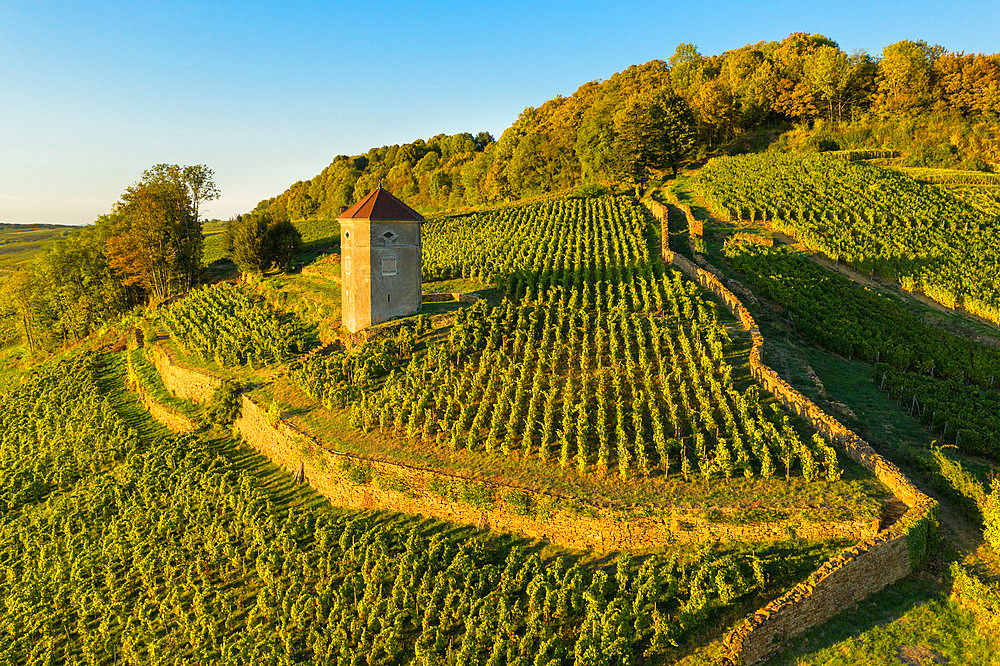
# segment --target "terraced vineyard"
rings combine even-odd
[[[1000,321],[1000,285],[995,278],[1000,271],[1000,223],[997,216],[971,205],[943,187],[921,183],[895,170],[827,155],[767,154],[713,159],[692,182],[694,186],[715,210],[735,220],[762,220],[832,258],[845,260],[865,271],[874,271],[898,281],[907,289],[920,289],[936,300],[950,306],[957,305],[994,321]]]
[[[793,316],[796,329],[823,346],[847,357],[857,357],[870,362],[887,362],[900,369],[959,378],[984,386],[991,386],[1000,376],[1000,351],[951,334],[923,322],[893,301],[873,291],[855,285],[848,279],[825,269],[812,262],[806,254],[784,247],[769,248],[750,244],[730,243],[725,250],[727,258],[767,297],[787,307]]]
[[[739,361],[730,334],[701,290],[649,256],[647,219],[629,198],[571,199],[511,208],[431,224],[427,232],[427,272],[436,276],[472,275],[506,284],[506,298],[492,309],[484,301],[458,314],[448,335],[398,369],[395,359],[410,352],[380,340],[353,357],[314,358],[292,372],[313,398],[335,407],[352,402],[355,423],[365,429],[388,431],[455,449],[505,453],[601,475],[613,470],[622,478],[677,474],[684,478],[803,476],[810,481],[839,479],[840,466],[835,452],[818,437],[803,438],[780,407],[764,398],[732,364]],[[471,237],[469,244],[454,242],[460,237]]]
[[[184,350],[195,354],[206,362],[214,361],[219,368],[247,365],[259,367],[277,361],[283,361],[312,348],[318,343],[315,333],[296,318],[280,314],[247,289],[226,282],[194,290],[170,307],[158,317],[174,342]]]
[[[997,418],[1000,395],[996,390],[1000,379],[1000,350],[960,338],[923,322],[883,295],[858,286],[846,278],[821,268],[802,253],[783,247],[770,248],[732,242],[726,246],[726,255],[764,296],[788,308],[797,331],[816,344],[840,354],[874,363],[873,380],[883,389],[899,399],[946,443],[955,444],[964,452],[999,457],[1000,422]]]
[[[231,664],[318,663],[637,663],[672,651],[702,631],[720,613],[729,613],[815,565],[829,550],[776,546],[751,549],[735,547],[666,552],[640,560],[620,557],[613,567],[540,554],[509,542],[436,523],[338,513],[287,487],[262,485],[263,461],[219,439],[165,436],[134,408],[134,397],[122,391],[122,360],[106,354],[80,356],[33,373],[0,400],[5,480],[10,470],[53,470],[56,477],[35,476],[33,492],[5,487],[6,511],[0,525],[0,582],[3,586],[0,661],[13,664],[210,662]]]

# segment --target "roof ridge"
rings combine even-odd
[[[382,186],[381,181],[377,187],[337,218],[339,220],[359,219],[380,220],[411,221],[422,222],[424,218],[416,211],[407,205]]]

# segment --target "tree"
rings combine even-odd
[[[33,354],[38,346],[36,329],[37,325],[34,301],[35,293],[33,276],[28,271],[21,269],[13,273],[2,285],[0,292],[0,299],[4,303],[10,305],[16,317],[18,331],[29,353]]]
[[[288,219],[282,218],[277,220],[272,220],[268,226],[266,242],[270,254],[269,258],[271,265],[277,266],[284,272],[289,271],[302,242],[301,233]]]
[[[181,166],[160,163],[143,172],[143,182],[160,183],[164,185],[184,189],[190,202],[191,217],[186,218],[182,229],[183,243],[179,260],[184,272],[185,288],[189,289],[197,279],[201,264],[203,241],[200,207],[201,203],[219,198],[220,193],[213,180],[214,171],[205,165]]]
[[[221,193],[213,182],[214,171],[205,165],[184,166],[181,172],[182,180],[188,189],[196,219],[200,219],[200,204],[206,201],[218,199]]]
[[[270,214],[264,211],[241,215],[230,220],[226,229],[225,245],[231,259],[244,276],[254,276],[262,274],[269,264],[269,253],[267,249],[267,231]]]
[[[135,304],[133,297],[111,270],[106,253],[106,243],[109,232],[107,225],[100,223],[72,231],[68,237],[55,243],[51,250],[38,258],[31,270],[38,294],[37,302],[46,319],[46,329],[50,336],[66,341],[84,338],[99,325],[126,311]]]
[[[284,272],[289,269],[301,244],[301,235],[297,228],[285,217],[276,217],[266,211],[259,211],[235,217],[227,226],[225,240],[225,247],[231,258],[244,276],[258,276],[276,264]]]
[[[827,118],[833,121],[835,106],[837,111],[837,120],[841,119],[842,106],[845,94],[853,79],[854,71],[848,56],[838,48],[834,46],[823,46],[816,50],[804,63],[804,74],[812,88],[821,99],[827,103]]]
[[[916,109],[927,105],[931,101],[934,67],[935,60],[944,53],[941,46],[930,46],[924,41],[903,40],[884,48],[876,82],[878,93],[876,103],[881,111],[886,112]]]
[[[141,287],[152,300],[160,301],[187,288],[200,266],[202,242],[200,224],[197,220],[187,187],[179,177],[180,169],[167,165],[158,165],[144,173],[143,180],[128,188],[106,221],[113,228],[105,246],[109,264],[124,284]]]
[[[637,190],[648,181],[650,169],[661,169],[670,167],[675,175],[679,164],[695,144],[695,121],[690,109],[682,99],[666,92],[658,92],[648,95],[633,95],[614,114],[615,137],[613,150],[618,176],[635,183]]]
[[[671,82],[674,90],[686,99],[690,100],[697,88],[702,82],[702,75],[704,64],[704,58],[698,51],[695,45],[691,43],[682,43],[677,46],[673,55],[669,60]]]
[[[661,95],[654,106],[654,121],[660,129],[654,137],[654,155],[660,167],[670,167],[675,177],[681,161],[685,160],[696,143],[695,120],[693,114],[688,104],[678,97]]]
[[[716,140],[726,137],[732,132],[735,123],[736,111],[735,104],[731,93],[719,79],[713,79],[700,87],[693,100],[693,108],[704,133],[708,135],[710,146]]]

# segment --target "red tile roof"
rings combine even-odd
[[[357,203],[339,216],[337,220],[357,219],[407,221],[423,221],[423,217],[418,213],[379,185],[378,187]]]

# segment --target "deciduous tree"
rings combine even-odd
[[[106,246],[109,264],[124,284],[140,286],[152,300],[159,301],[186,288],[196,267],[200,267],[201,232],[187,188],[170,170],[160,170],[161,164],[144,173],[144,179],[127,189],[109,219],[113,229]]]

